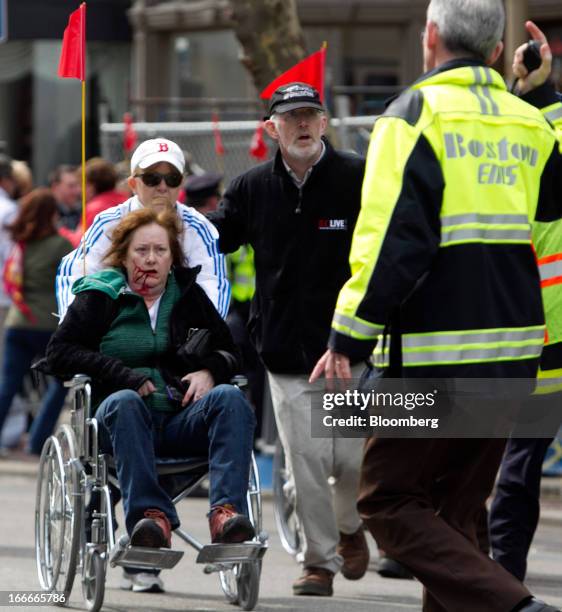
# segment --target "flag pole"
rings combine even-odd
[[[83,275],[86,276],[86,242],[85,238],[86,230],[86,172],[85,168],[86,158],[86,83],[85,56],[86,52],[85,35],[85,24],[86,2],[83,2],[80,7],[83,12],[83,19],[81,19],[81,25],[82,29],[81,36],[81,44],[84,48],[80,49],[84,67],[81,85],[81,154],[82,212],[82,228],[83,262]]]
[[[86,275],[86,239],[85,241],[86,227],[86,172],[85,168],[86,158],[86,84],[85,77],[81,84],[82,96],[82,109],[81,138],[81,158],[82,208],[82,228],[83,262],[83,274]]]
[[[78,78],[81,82],[81,145],[82,153],[81,157],[82,179],[82,230],[84,235],[86,228],[86,198],[85,187],[86,183],[85,170],[86,144],[86,2],[82,2],[78,8],[70,14],[67,26],[64,31],[57,75],[62,78]],[[84,276],[86,273],[86,256],[85,241],[83,237],[83,266]]]

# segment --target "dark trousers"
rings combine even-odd
[[[492,489],[506,441],[499,439],[394,439],[372,438],[367,441],[362,469],[358,507],[361,516],[377,542],[390,557],[405,565],[424,586],[424,612],[508,612],[531,595],[523,584],[478,548],[477,522],[483,506]]]
[[[538,524],[540,508],[540,485],[543,461],[552,438],[545,439],[510,439],[507,444],[496,489],[496,494],[491,507],[489,521],[490,542],[494,559],[520,580],[524,580],[527,567],[527,556]]]

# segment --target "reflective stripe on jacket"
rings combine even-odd
[[[546,223],[561,218],[562,163],[555,132],[538,109],[508,93],[500,74],[477,62],[454,61],[425,76],[393,102],[375,123],[368,155],[362,193],[362,206],[355,230],[350,257],[352,277],[340,292],[332,325],[330,347],[353,358],[366,358],[395,313],[399,313],[402,365],[416,375],[438,375],[444,372],[433,368],[447,365],[447,375],[498,375],[500,364],[502,375],[535,376],[544,337],[544,321],[540,291],[540,280],[531,243],[531,224],[537,221]],[[562,123],[562,115],[557,115],[561,104],[549,105],[550,119]],[[485,367],[475,370],[466,369],[469,364]]]

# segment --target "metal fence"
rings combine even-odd
[[[224,175],[225,184],[257,163],[249,154],[252,137],[258,125],[258,121],[224,121],[217,124],[210,122],[191,122],[135,123],[134,127],[139,141],[160,136],[175,141],[185,152],[189,162],[209,172],[219,172]],[[330,137],[334,139],[337,146],[365,155],[375,116],[349,117],[341,119],[331,119],[330,124],[331,128]],[[101,127],[101,142],[102,156],[114,164],[124,160],[123,142],[124,123],[104,123]],[[218,126],[224,148],[224,155],[218,157],[215,152],[214,129]],[[270,156],[275,152],[275,143],[266,138]]]

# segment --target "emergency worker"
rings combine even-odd
[[[494,559],[523,582],[526,574],[528,553],[538,524],[540,511],[540,485],[545,455],[553,438],[521,438],[513,437],[508,440],[496,487],[496,493],[490,510],[489,523],[490,542]],[[543,402],[545,410],[551,410],[553,405],[559,404],[562,397],[562,274],[560,270],[562,263],[562,220],[551,223],[535,223],[533,229],[533,243],[538,260],[547,332],[539,369],[535,401],[539,411]],[[528,73],[522,61],[525,44],[515,52],[514,73],[524,79]],[[542,32],[532,24],[528,24],[532,37],[542,39]],[[541,95],[541,88],[529,93],[527,97],[533,99]],[[560,110],[556,105],[546,117],[556,117]],[[558,99],[562,102],[562,96],[558,93]],[[540,96],[536,103],[541,104]]]
[[[489,67],[501,55],[505,18],[502,0],[431,0],[423,40],[425,74],[403,93],[375,123],[368,155],[361,207],[350,255],[352,277],[339,294],[328,349],[311,375],[313,381],[324,371],[327,377],[351,378],[349,362],[368,357],[386,326],[391,326],[391,361],[404,378],[535,378],[545,333],[539,275],[531,243],[531,222],[551,222],[561,216],[562,162],[556,133],[540,111],[508,92],[501,76]],[[492,488],[506,441],[499,439],[416,439],[372,437],[366,443],[358,505],[363,520],[388,554],[409,568],[424,586],[424,612],[551,612],[556,609],[536,600],[520,581],[478,549],[476,519]],[[523,93],[544,83],[550,71],[551,53],[543,36],[531,32],[541,43],[542,66],[520,82]],[[562,126],[562,105],[557,104],[552,87],[545,87],[541,98],[553,124]]]

